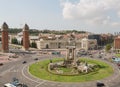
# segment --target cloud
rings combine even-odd
[[[78,20],[82,21],[86,23],[94,24],[103,25],[109,25],[114,26],[112,25],[116,26],[114,25],[118,26],[119,23],[120,25],[120,22],[119,21],[115,21],[114,18],[116,19],[118,18],[119,20],[120,16],[120,9],[119,11],[120,5],[120,0],[81,0],[77,3],[73,3],[69,1],[66,2],[62,1],[63,11],[63,17],[66,19]],[[118,16],[113,16],[116,15]],[[115,13],[112,13],[113,12]]]
[[[116,27],[119,26],[120,26],[120,22],[112,22],[111,25]]]
[[[120,19],[120,11],[118,11],[117,14]]]
[[[80,18],[85,19],[90,18],[95,16],[99,16],[102,12],[103,14],[104,9],[103,11],[103,5],[102,7],[99,3],[95,2],[90,2],[90,0],[82,0],[78,3],[74,4],[70,2],[68,2],[64,3],[63,14],[64,18],[69,19],[69,18],[72,19],[82,19]],[[96,11],[100,10],[99,11],[99,12]]]
[[[95,17],[90,20],[88,19],[84,20],[86,21],[86,23],[93,25],[108,25],[111,20],[109,16],[108,17],[100,16],[102,17],[98,16],[100,17]]]

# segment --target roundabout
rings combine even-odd
[[[67,73],[68,74],[63,74],[63,72],[62,74],[54,72],[56,70],[53,70],[49,71],[48,66],[50,62],[50,60],[44,60],[34,63],[29,66],[29,72],[34,76],[41,79],[46,80],[60,82],[85,82],[99,80],[106,78],[112,75],[114,71],[113,70],[112,66],[111,66],[108,64],[102,61],[88,58],[80,58],[80,61],[85,61],[89,64],[93,64],[98,66],[94,69],[94,70],[90,72],[84,73],[80,72],[82,73],[73,74],[69,74],[68,72],[70,72],[73,70],[69,68],[65,69],[67,68],[61,68],[61,69],[62,73],[63,71],[66,73],[67,71]],[[54,62],[63,61],[63,59],[58,58],[56,59],[51,60],[53,61],[54,64]]]
[[[31,74],[29,70],[30,70],[30,66],[34,65],[34,64],[39,66],[38,67],[37,69],[40,71],[40,68],[39,63],[41,62],[47,66],[46,62],[47,64],[47,60],[49,64],[50,60],[50,58],[57,58],[57,59],[62,61],[62,58],[58,58],[51,55],[47,56],[49,57],[46,56],[42,58],[39,58],[39,61],[34,61],[34,62],[32,61],[23,67],[22,72],[22,76],[24,77],[25,83],[26,81],[30,84],[29,87],[96,87],[96,82],[99,80],[84,81],[80,81],[82,82],[78,81],[74,82],[70,81],[72,82],[68,81],[70,82],[65,81],[67,82],[63,81],[54,81],[50,79],[53,79],[52,74],[47,72],[46,77],[50,78],[48,79],[50,80],[39,77],[41,78],[39,78],[34,75]],[[98,81],[104,82],[106,86],[104,87],[119,87],[119,80],[120,74],[119,70],[116,66],[116,65],[107,61],[96,58],[92,59],[95,60],[103,62],[109,65],[111,65],[109,66],[113,68],[111,69],[114,69],[112,74],[111,75],[101,79]],[[44,78],[43,73],[39,73],[35,75],[37,75],[40,74],[38,75],[42,74],[41,76]],[[91,58],[87,58],[85,59],[90,59],[91,61]],[[60,76],[59,75],[57,79],[59,79]],[[64,78],[61,78],[61,80],[64,80]],[[57,60],[56,59],[54,60],[53,61],[53,62]],[[33,70],[33,72],[37,72],[35,71]],[[32,68],[36,67],[35,65],[34,67]],[[45,61],[44,63],[42,62]],[[86,75],[81,75],[84,76]],[[76,75],[75,77],[77,77]],[[87,80],[87,77],[86,78]]]
[[[54,57],[51,59],[40,61],[29,66],[28,71],[32,75],[40,79],[47,80],[47,81],[62,82],[88,82],[92,81],[101,80],[106,78],[112,75],[114,71],[112,67],[112,66],[107,63],[100,60],[93,59],[89,58],[80,58],[76,57],[77,52],[76,47],[76,43],[74,37],[70,36],[69,40],[68,38],[68,43],[66,47],[66,57],[62,58],[54,58]]]

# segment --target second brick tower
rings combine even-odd
[[[29,50],[29,27],[26,23],[23,29],[23,49],[25,50]]]

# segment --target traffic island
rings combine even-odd
[[[74,69],[68,68],[59,68],[62,70],[59,70],[59,73],[53,69],[53,70],[54,71],[50,70],[49,65],[51,61],[51,60],[46,60],[40,61],[29,66],[29,72],[34,76],[41,79],[53,81],[62,82],[84,82],[91,81],[100,80],[108,77],[112,75],[114,71],[113,70],[112,66],[108,64],[105,62],[99,60],[84,58],[80,58],[79,61],[86,62],[89,64],[90,64],[98,66],[92,71],[85,73],[87,72],[79,72],[71,74],[73,70]],[[64,59],[56,58],[57,59],[52,59],[52,64],[53,63],[60,62],[64,61]],[[65,72],[64,74],[62,73]]]

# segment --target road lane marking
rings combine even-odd
[[[0,76],[2,76],[11,71],[15,66],[14,66],[9,69],[1,73]]]
[[[20,72],[17,70],[12,70],[9,72]]]
[[[36,87],[38,87],[46,82],[47,81],[44,81],[35,86]]]
[[[27,79],[33,82],[34,82],[39,84],[34,87],[37,87],[41,85],[46,82],[45,80],[41,82],[34,80],[24,74],[24,70],[27,66],[26,64],[22,69],[22,75]]]
[[[34,82],[39,83],[39,82],[32,79],[28,77],[24,74],[24,69],[28,66],[26,65],[25,65],[22,70],[22,75],[27,79]]]

